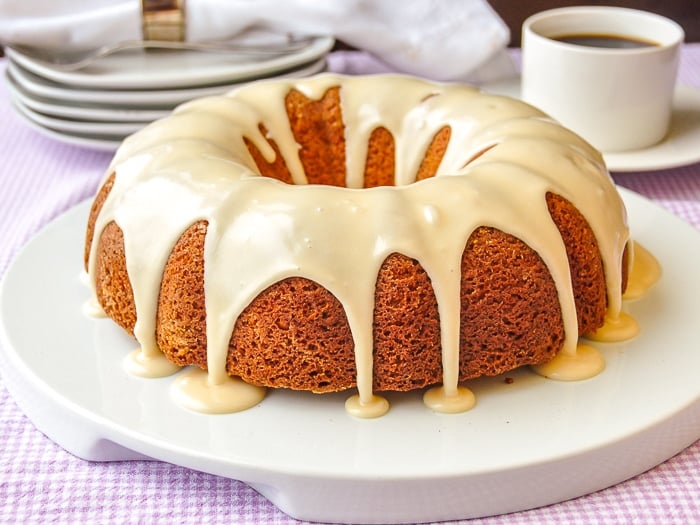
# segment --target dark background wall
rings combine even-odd
[[[509,26],[511,30],[511,46],[516,47],[520,45],[521,24],[530,15],[546,9],[575,5],[606,5],[642,9],[661,14],[673,19],[683,27],[686,33],[686,42],[700,42],[700,0],[558,0],[489,0],[489,2]]]
[[[668,16],[680,24],[685,29],[687,42],[700,42],[700,0],[560,0],[487,0],[510,27],[511,33],[511,46],[520,47],[521,28],[523,21],[530,15],[545,9],[575,5],[608,5],[642,9]],[[344,48],[344,44],[339,43],[337,47]],[[0,56],[4,55],[0,46]]]

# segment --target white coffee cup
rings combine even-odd
[[[634,9],[593,6],[580,6],[554,9],[538,13],[524,21],[522,35],[522,96],[525,101],[539,108],[604,152],[626,151],[646,148],[663,140],[669,127],[681,45],[684,38],[683,29],[675,22],[659,15]],[[605,48],[564,42],[556,39],[572,35],[599,35],[646,42],[652,44],[635,48]]]

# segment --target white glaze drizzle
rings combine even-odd
[[[376,276],[384,259],[394,251],[418,260],[431,279],[439,307],[443,356],[443,391],[455,396],[458,388],[460,263],[468,236],[479,226],[493,226],[522,240],[540,254],[553,277],[560,299],[565,332],[563,353],[575,356],[578,337],[576,315],[564,244],[548,212],[545,196],[549,190],[571,201],[588,220],[600,246],[607,283],[609,309],[615,316],[620,309],[622,253],[629,236],[624,207],[598,152],[530,106],[508,98],[483,94],[471,87],[432,83],[396,75],[357,77],[322,75],[310,79],[262,82],[229,93],[184,104],[169,117],[156,122],[124,141],[107,173],[117,172],[115,182],[98,218],[94,238],[113,219],[124,232],[127,267],[133,289],[137,315],[136,337],[146,355],[156,354],[155,323],[161,276],[171,249],[188,226],[201,219],[208,221],[205,249],[205,291],[209,381],[213,386],[227,381],[225,365],[231,331],[239,314],[263,289],[289,276],[306,277],[329,289],[343,304],[354,340],[360,405],[372,403],[372,327]],[[347,188],[307,184],[283,103],[291,88],[319,100],[328,89],[339,85],[346,139]],[[378,125],[388,129],[396,141],[396,186],[362,189],[368,138]],[[242,137],[248,137],[270,162],[275,155],[267,140],[275,140],[296,184],[291,186],[259,175]],[[435,178],[414,183],[419,165],[435,134],[446,125],[451,128],[451,139]],[[89,272],[93,275],[96,243],[92,243]],[[267,128],[267,138],[259,132],[260,122]]]

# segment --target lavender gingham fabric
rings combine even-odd
[[[40,433],[22,413],[0,380],[0,523],[174,523],[220,524],[241,523],[290,524],[297,523],[243,483],[159,462],[136,461],[105,463],[86,462],[67,453]],[[11,108],[6,85],[0,84],[0,275],[4,273],[14,256],[37,231],[58,214],[92,195],[110,159],[110,154],[62,144],[44,137],[27,126]],[[475,524],[700,523],[700,441],[686,450],[655,468],[632,479],[596,493],[547,507],[501,516],[472,520]],[[678,216],[700,228],[700,163],[671,170],[614,175],[617,182],[654,200]],[[700,88],[700,44],[689,44],[683,48],[680,81]],[[340,54],[330,58],[331,69],[344,72],[371,71],[381,67],[363,55]]]

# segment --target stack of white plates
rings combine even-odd
[[[14,107],[27,122],[43,134],[64,142],[113,151],[124,138],[154,120],[166,115],[176,106],[194,98],[221,94],[241,84],[262,78],[307,76],[326,70],[326,56],[335,42],[329,37],[317,37],[304,49],[279,55],[257,57],[198,51],[150,50],[130,50],[107,56],[81,69],[73,71],[49,66],[13,49],[7,49],[6,78]]]

